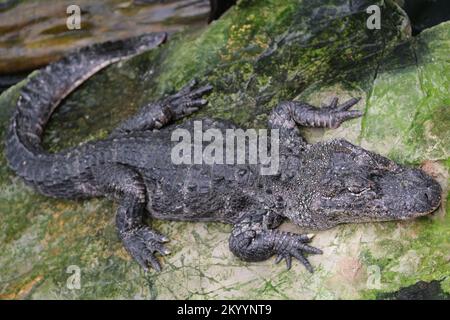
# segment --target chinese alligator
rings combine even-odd
[[[194,80],[178,92],[142,107],[137,114],[121,123],[107,138],[55,153],[45,152],[41,143],[45,126],[58,104],[89,77],[106,66],[156,47],[165,41],[166,33],[153,33],[125,40],[100,44],[81,49],[48,66],[32,77],[22,89],[6,137],[6,155],[10,168],[42,194],[53,197],[75,199],[104,196],[115,198],[118,202],[116,221],[118,234],[129,254],[146,270],[150,266],[157,270],[162,269],[155,254],[165,255],[169,253],[163,244],[169,239],[144,223],[145,216],[157,219],[187,221],[218,221],[234,225],[229,240],[229,248],[237,256],[246,261],[261,261],[277,254],[276,262],[285,259],[289,269],[292,257],[298,259],[311,272],[312,267],[306,258],[306,254],[318,254],[322,251],[309,245],[312,236],[280,231],[276,229],[285,218],[299,226],[314,230],[328,229],[338,224],[410,219],[431,213],[441,204],[441,188],[437,182],[421,170],[404,166],[343,140],[338,140],[309,144],[299,135],[298,126],[336,128],[344,121],[361,116],[362,112],[349,109],[359,101],[355,98],[340,104],[336,98],[326,107],[316,108],[306,103],[294,101],[281,103],[271,113],[268,123],[269,128],[279,130],[279,169],[276,175],[261,175],[258,164],[177,165],[171,162],[171,132],[176,128],[194,129],[191,120],[178,125],[172,123],[191,114],[209,102],[202,97],[213,89],[209,84],[198,85]],[[203,119],[203,129],[216,128],[222,132],[235,126],[228,122]]]

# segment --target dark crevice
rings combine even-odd
[[[0,94],[7,89],[12,86],[16,84],[26,78],[31,71],[27,72],[24,72],[13,74],[0,75]]]
[[[408,287],[403,288],[395,292],[389,293],[383,293],[378,295],[377,299],[396,300],[450,300],[450,294],[445,293],[442,289],[440,281],[434,280],[435,281],[428,282],[420,281],[415,284]]]
[[[426,29],[441,23],[442,22],[450,20],[450,0],[404,0],[403,8],[408,15],[410,19],[412,28],[412,35],[414,36]]]
[[[210,12],[209,21],[207,22],[210,22],[217,19],[232,6],[236,3],[236,0],[210,0],[211,11]]]

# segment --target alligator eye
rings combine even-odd
[[[362,192],[360,191],[362,190],[356,187],[350,186],[352,187],[349,187],[346,189],[352,193],[356,193],[355,194]]]
[[[382,177],[385,171],[378,169],[372,169],[369,174],[369,178],[373,180],[375,180],[380,177]]]
[[[361,194],[366,191],[370,190],[370,188],[364,188],[351,186],[347,188],[347,190],[354,194]]]

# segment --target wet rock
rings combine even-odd
[[[157,2],[137,5],[130,0],[111,0],[94,2],[85,0],[76,1],[81,10],[81,29],[69,30],[66,24],[68,16],[66,10],[74,1],[64,0],[50,3],[42,0],[21,1],[11,0],[0,2],[0,66],[0,75],[8,74],[32,70],[57,59],[70,50],[98,42],[128,37],[146,32],[165,30],[171,32],[180,30],[187,26],[205,25],[210,9],[208,0],[188,0]]]

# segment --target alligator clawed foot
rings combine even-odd
[[[348,110],[353,106],[359,102],[362,98],[352,98],[348,100],[341,104],[340,105],[337,97],[334,97],[329,105],[324,106],[321,111],[332,116],[333,120],[332,128],[336,128],[343,122],[355,118],[361,117],[363,114],[363,112],[358,110]]]
[[[288,271],[292,265],[292,257],[296,258],[296,259],[302,263],[309,272],[313,273],[313,268],[305,256],[305,254],[323,254],[322,250],[319,249],[306,244],[306,243],[310,242],[314,235],[306,235],[288,234],[289,238],[286,243],[279,250],[275,262],[277,264],[283,260],[286,260],[286,264]]]
[[[208,103],[208,100],[204,99],[203,96],[211,92],[213,88],[210,84],[205,85],[197,88],[197,80],[193,80],[178,92],[172,95],[167,98],[167,102],[170,108],[174,115],[174,120],[177,120],[189,115],[197,111]]]
[[[161,266],[154,253],[158,253],[165,256],[171,252],[162,244],[168,241],[167,237],[156,232],[148,227],[142,227],[131,231],[121,233],[120,235],[126,249],[129,253],[139,264],[147,272],[150,266],[157,271],[161,271]]]

